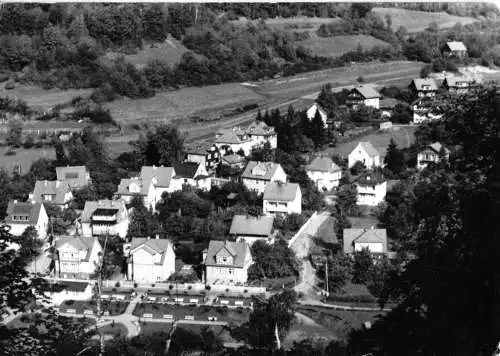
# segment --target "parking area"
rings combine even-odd
[[[95,315],[97,311],[97,303],[95,300],[87,301],[79,301],[67,300],[61,304],[58,308],[59,312],[78,315]],[[104,311],[104,315],[110,315],[110,316],[123,314],[130,302],[126,301],[114,301],[102,300],[101,306]]]

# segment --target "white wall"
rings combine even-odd
[[[379,98],[373,98],[371,99],[365,99],[364,101],[364,105],[369,107],[373,107],[374,108],[379,109]]]
[[[307,171],[307,174],[309,177],[315,184],[320,191],[325,189],[329,191],[335,187],[339,186],[339,180],[340,182],[342,171],[334,172]]]
[[[135,252],[132,259],[133,262],[131,266],[132,270],[129,276],[131,278],[135,281],[151,282],[166,281],[175,271],[175,254],[171,246],[167,250],[163,265],[154,264],[154,256],[143,249],[140,249]]]
[[[308,109],[306,114],[309,120],[313,120],[315,116],[318,109],[318,108],[317,104],[314,104]],[[324,113],[320,111],[320,115],[323,122],[324,127],[327,127],[327,115]]]
[[[376,206],[385,200],[386,192],[387,188],[387,184],[388,183],[384,182],[380,184],[375,186],[363,186],[357,185],[357,205],[361,205]]]
[[[302,200],[301,202],[302,194],[299,188],[298,191],[293,201],[288,201],[284,202],[278,201],[273,201],[263,200],[263,214],[273,214],[277,213],[290,214],[294,213],[301,214],[302,210],[301,211],[301,206]]]
[[[350,168],[354,166],[358,161],[362,162],[367,167],[365,168],[371,169],[375,167],[381,167],[381,163],[380,156],[371,157],[367,154],[365,150],[363,149],[358,145],[349,155],[348,158],[348,167]]]
[[[368,249],[370,252],[375,253],[383,253],[384,251],[383,244],[381,243],[355,243],[354,246],[355,251],[361,251],[364,249]]]
[[[227,283],[246,283],[248,277],[247,270],[243,268],[225,267],[221,267],[207,266],[206,277],[206,284],[212,284],[217,281]]]

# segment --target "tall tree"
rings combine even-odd
[[[396,174],[400,174],[405,168],[405,158],[403,152],[397,148],[396,142],[391,138],[384,161],[386,166],[392,173]]]
[[[141,137],[137,143],[138,152],[142,155],[142,158],[145,165],[160,165],[171,166],[182,161],[184,157],[184,137],[176,127],[168,125],[162,125],[153,130],[149,131],[146,135]]]

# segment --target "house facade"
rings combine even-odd
[[[101,245],[96,237],[67,236],[58,238],[55,242],[55,246],[56,252],[54,260],[55,264],[55,277],[59,278],[80,279],[89,279],[96,272],[100,259],[100,255],[103,251]]]
[[[448,76],[443,80],[442,86],[451,93],[459,94],[463,94],[467,93],[474,84],[475,83],[474,79],[463,76],[458,77],[456,76]]]
[[[199,163],[193,162],[184,162],[173,166],[175,174],[173,177],[174,185],[182,190],[182,185],[189,185],[195,188],[206,190],[211,190],[211,178],[206,170],[204,165]]]
[[[445,147],[439,142],[436,142],[429,145],[422,151],[418,153],[417,158],[417,169],[422,170],[427,167],[431,164],[436,165],[434,164],[438,164],[443,160],[448,160],[449,158],[450,150]]]
[[[386,229],[376,229],[372,227],[371,229],[366,229],[352,228],[343,230],[343,249],[345,254],[352,254],[366,249],[373,254],[387,254],[388,250],[387,245],[387,236]]]
[[[173,167],[155,166],[142,166],[140,174],[140,178],[143,182],[152,181],[154,187],[155,195],[155,201],[156,203],[160,201],[162,197],[163,193],[171,193],[177,191],[182,190],[182,181],[173,179],[176,174]]]
[[[367,169],[372,169],[376,167],[382,167],[382,162],[380,154],[373,146],[368,140],[363,142],[359,142],[357,146],[352,150],[348,157],[348,168],[352,167],[358,162],[363,163]]]
[[[324,190],[328,191],[339,186],[340,181],[342,174],[342,169],[338,165],[334,163],[332,159],[328,157],[316,157],[310,164],[306,166],[306,171],[308,176],[315,184],[319,190]]]
[[[360,86],[353,88],[350,92],[347,97],[346,103],[348,107],[355,110],[361,105],[378,109],[380,108],[380,100],[381,96],[379,92],[370,86]]]
[[[131,243],[128,261],[128,279],[140,282],[155,282],[166,281],[175,271],[175,260],[176,256],[174,250],[173,245],[170,240],[165,239],[133,238]]]
[[[235,127],[230,129],[223,129],[216,133],[215,145],[216,145],[222,155],[234,153],[235,154],[242,151],[245,156],[249,156],[254,145],[254,140],[251,139],[247,133],[239,127]]]
[[[245,131],[250,139],[252,140],[252,149],[262,147],[268,142],[271,149],[277,149],[277,133],[274,127],[269,126],[262,121],[255,121],[246,128]]]
[[[230,229],[230,235],[234,237],[237,242],[244,242],[251,246],[257,241],[263,241],[269,244],[273,244],[275,239],[274,238],[273,230],[274,216],[260,216],[238,215],[234,215]]]
[[[186,149],[186,161],[189,162],[199,163],[199,164],[203,165],[208,172],[213,171],[217,167],[221,160],[221,156],[218,147],[214,143],[206,142],[201,143],[189,145]]]
[[[240,169],[245,167],[246,162],[245,158],[239,155],[235,154],[230,154],[232,155],[227,155],[222,157],[221,162],[221,164],[226,165],[232,168]]]
[[[124,201],[120,199],[121,200],[110,200],[88,201],[85,204],[81,219],[81,228],[83,237],[88,237],[104,235],[113,235],[125,238],[127,234],[129,223],[130,223],[129,214]]]
[[[429,97],[425,97],[417,99],[413,102],[411,106],[413,113],[413,124],[420,124],[426,122],[437,120],[441,119],[443,115],[435,112],[436,110],[434,107],[434,101]]]
[[[43,203],[31,202],[19,202],[16,200],[8,202],[7,212],[7,216],[5,219],[5,223],[10,229],[10,233],[15,236],[21,236],[27,228],[31,226],[35,228],[38,234],[38,239],[45,239],[47,236],[47,232],[49,223],[49,219]]]
[[[450,57],[454,56],[457,57],[462,58],[467,56],[467,49],[463,42],[459,41],[450,41],[445,43],[445,45],[442,50],[443,55]]]
[[[216,284],[246,284],[248,277],[248,269],[253,263],[253,261],[249,245],[244,242],[218,241],[211,240],[207,249],[204,253],[203,259],[206,269],[206,275],[205,280],[207,285]]]
[[[68,208],[69,204],[73,199],[73,195],[70,186],[67,181],[49,181],[46,180],[42,181],[36,181],[34,191],[29,195],[29,199],[36,202],[40,203],[49,204],[59,207],[60,209],[64,209]]]
[[[357,192],[357,205],[377,206],[384,201],[387,191],[387,182],[383,176],[379,173],[367,172],[360,177],[355,183]]]
[[[72,189],[77,190],[75,189],[80,189],[90,184],[91,184],[91,179],[90,174],[86,166],[66,166],[64,167],[56,167],[56,172],[57,180],[62,181],[66,181]]]
[[[116,199],[122,199],[126,204],[130,204],[135,195],[141,196],[143,203],[146,208],[154,211],[157,203],[155,187],[154,184],[153,179],[144,181],[139,177],[135,177],[121,180],[116,193],[115,196]]]
[[[270,182],[266,187],[263,197],[263,213],[266,214],[293,214],[291,213],[301,214],[302,202],[302,193],[299,185],[295,183]]]
[[[312,121],[316,115],[317,111],[319,114],[323,123],[324,127],[327,127],[328,116],[326,111],[317,103],[313,103],[311,107],[307,110],[306,114],[308,119]]]
[[[241,175],[241,180],[243,184],[249,190],[254,190],[259,194],[263,194],[267,185],[271,182],[277,181],[282,182],[286,182],[287,176],[280,164],[269,162],[249,161],[245,169]]]
[[[431,78],[417,78],[413,79],[409,86],[409,90],[417,97],[433,97],[437,94],[438,87],[435,80]]]
[[[48,284],[43,290],[44,295],[49,299],[51,304],[56,307],[62,304],[66,300],[74,300],[87,301],[92,299],[93,287],[91,283],[86,282],[64,281],[60,281],[55,284]]]

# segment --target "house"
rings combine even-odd
[[[235,127],[230,129],[223,129],[216,133],[215,145],[217,146],[221,154],[224,155],[233,153],[237,153],[242,151],[245,156],[249,156],[254,146],[254,141],[245,131],[238,127]]]
[[[398,103],[398,99],[389,98],[384,99],[380,100],[380,103],[381,117],[386,119],[392,117],[395,108]]]
[[[42,287],[43,294],[50,300],[50,304],[57,306],[61,305],[65,300],[69,300],[88,301],[92,299],[93,292],[93,288],[92,284],[87,282],[65,281],[59,281],[56,283],[50,283]]]
[[[338,187],[342,174],[342,170],[331,158],[327,157],[316,157],[310,164],[306,166],[306,171],[308,176],[315,184],[319,190],[331,190],[336,187]]]
[[[302,195],[300,187],[297,183],[292,183],[270,182],[266,187],[263,197],[263,213],[266,214],[293,214],[291,213],[301,214]]]
[[[243,284],[247,282],[248,274],[247,276],[248,269],[253,263],[253,261],[249,245],[244,242],[218,241],[211,240],[209,243],[208,249],[204,251],[203,258],[206,269],[206,276],[205,280],[207,285],[216,284]]]
[[[439,142],[436,142],[429,145],[422,151],[418,153],[417,158],[417,169],[421,170],[425,168],[430,164],[439,164],[443,160],[448,160],[449,158],[450,150],[445,147]]]
[[[286,182],[287,176],[280,164],[269,162],[249,161],[242,174],[241,175],[241,180],[243,184],[249,190],[254,190],[259,194],[263,194],[268,183],[276,181]]]
[[[211,190],[211,179],[204,165],[199,163],[193,162],[185,162],[183,163],[177,164],[173,167],[175,174],[173,177],[173,181],[176,182],[176,186],[181,186],[181,190],[183,185],[189,185],[196,188],[204,190]]]
[[[391,121],[384,121],[386,122],[381,122],[379,126],[379,130],[383,131],[390,130],[392,129],[393,125]]]
[[[308,119],[312,121],[318,112],[320,116],[323,123],[324,127],[327,127],[327,123],[328,117],[326,110],[325,110],[317,103],[313,103],[311,107],[307,110],[306,114]]]
[[[206,142],[202,142],[187,146],[186,151],[187,156],[186,159],[187,162],[193,162],[198,163],[205,166],[206,171],[212,171],[217,167],[220,162],[221,158],[220,153],[218,147],[214,143]]]
[[[103,250],[97,238],[95,237],[71,236],[59,237],[55,242],[55,254],[54,258],[55,268],[55,277],[67,279],[90,279],[92,275],[96,272],[100,260],[100,256]]]
[[[413,113],[413,124],[420,124],[422,123],[440,119],[444,115],[437,113],[438,109],[435,105],[434,100],[429,97],[425,97],[417,99],[413,102],[411,106]]]
[[[232,168],[242,168],[245,166],[245,162],[246,162],[245,158],[239,155],[235,154],[231,154],[229,155],[223,156],[221,159],[221,164],[226,165]]]
[[[346,103],[349,108],[356,110],[360,105],[364,105],[368,107],[379,109],[380,105],[380,100],[381,96],[379,92],[370,86],[362,85],[352,89],[347,96]]]
[[[344,253],[349,254],[366,249],[368,249],[371,254],[387,254],[388,250],[387,245],[387,236],[386,229],[376,229],[372,227],[369,229],[351,228],[343,230],[343,247]]]
[[[36,229],[39,239],[45,239],[47,235],[47,231],[49,223],[49,219],[43,203],[39,202],[19,202],[16,200],[8,202],[8,205],[6,214],[5,223],[10,229],[10,233],[15,236],[21,236],[27,227],[32,226]]]
[[[255,242],[260,240],[270,244],[274,244],[273,226],[274,220],[274,216],[261,216],[239,215],[235,215],[233,218],[230,229],[230,235],[234,236],[238,242],[245,242],[251,246]]]
[[[459,41],[449,41],[451,42],[446,42],[442,50],[443,55],[450,57],[453,56],[461,58],[466,56],[467,54],[467,49],[463,42]]]
[[[130,221],[129,214],[124,201],[120,199],[121,200],[110,200],[88,201],[85,204],[81,219],[81,223],[82,235],[86,237],[105,235],[116,235],[122,238],[126,237]]]
[[[468,92],[470,88],[474,86],[476,80],[463,76],[446,76],[443,82],[442,86],[451,93],[459,94],[463,94]]]
[[[62,181],[67,181],[71,189],[80,189],[90,184],[91,182],[90,174],[86,167],[87,166],[67,166],[65,167],[56,167],[56,172],[57,180]]]
[[[357,205],[361,205],[376,206],[383,202],[385,198],[387,190],[387,181],[380,173],[368,172],[359,177],[355,182],[357,193]]]
[[[274,127],[268,126],[265,122],[261,121],[255,121],[246,128],[245,131],[250,139],[252,140],[252,148],[256,148],[263,147],[265,143],[269,143],[271,149],[277,149],[277,133]]]
[[[435,80],[431,78],[417,78],[413,79],[409,86],[409,90],[417,97],[431,97],[435,96],[438,90],[438,87]]]
[[[367,169],[372,169],[376,167],[382,167],[382,162],[380,154],[373,146],[369,141],[362,141],[352,150],[348,157],[348,168],[352,167],[358,162],[363,163]]]
[[[143,180],[139,177],[132,178],[125,178],[121,180],[116,193],[115,194],[115,199],[122,199],[126,204],[130,204],[133,198],[133,197],[137,195],[141,197],[144,205],[148,209],[156,210],[155,209],[157,201],[156,197],[156,193],[154,184],[153,179]]]
[[[70,186],[67,181],[49,181],[46,180],[42,181],[36,181],[34,191],[29,195],[29,199],[36,202],[40,203],[49,204],[59,207],[60,209],[64,209],[68,208],[69,202],[73,201],[73,195]]]
[[[132,238],[130,248],[128,263],[128,279],[136,281],[151,282],[166,281],[175,271],[175,254],[173,245],[169,239],[159,239],[158,237],[154,239],[146,238]]]
[[[176,174],[173,167],[155,166],[142,166],[140,174],[140,178],[143,182],[152,181],[154,186],[155,194],[155,202],[159,202],[162,198],[162,194],[166,192],[171,193],[177,191],[182,190],[182,180],[174,180],[173,178]]]

